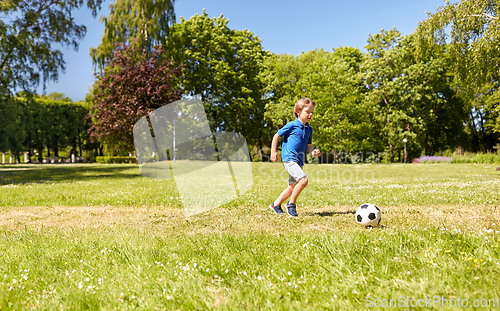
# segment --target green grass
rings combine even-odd
[[[299,204],[305,204],[309,206],[350,205],[358,205],[365,201],[374,202],[382,206],[398,206],[432,204],[480,204],[499,203],[500,172],[495,171],[495,165],[449,165],[445,164],[427,165],[335,165],[310,165],[305,168],[311,182],[301,197]],[[143,178],[136,165],[119,164],[115,165],[99,165],[81,164],[79,165],[25,165],[3,166],[0,172],[0,186],[2,191],[0,206],[89,206],[102,205],[125,206],[166,206],[179,208],[182,206],[174,180],[158,180]],[[254,185],[252,190],[235,201],[231,205],[252,204],[258,206],[268,204],[285,186],[287,174],[280,164],[253,163]]]
[[[188,218],[184,217],[178,192],[172,180],[152,180],[141,177],[136,165],[22,165],[0,166],[0,305],[1,309],[176,310],[340,310],[368,309],[369,302],[395,301],[441,297],[453,301],[467,299],[470,309],[499,310],[500,247],[500,174],[494,165],[476,164],[383,165],[307,165],[306,169],[310,182],[298,201],[299,219],[273,215],[267,206],[286,186],[286,177],[280,164],[253,163],[254,185],[250,191],[229,204]],[[373,202],[382,209],[382,226],[368,230],[354,223],[354,211],[363,202]],[[491,308],[472,307],[476,299]],[[458,309],[445,306],[436,302],[435,309]]]

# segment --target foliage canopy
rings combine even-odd
[[[72,16],[72,11],[81,7],[86,3],[95,18],[100,7],[102,0],[7,0],[1,0],[0,5],[0,95],[13,95],[18,90],[34,91],[41,81],[44,88],[49,79],[57,81],[59,72],[65,69],[65,64],[62,53],[59,48],[54,47],[54,44],[73,47],[77,51],[79,42],[85,35],[87,28],[83,25],[77,25]]]
[[[96,83],[93,105],[89,111],[93,121],[90,131],[91,137],[99,141],[109,144],[115,151],[121,148],[125,148],[129,151],[133,150],[133,127],[136,121],[156,109],[180,98],[181,90],[175,87],[175,82],[180,72],[180,67],[175,67],[171,61],[161,61],[164,51],[162,46],[155,47],[151,56],[138,46],[133,44],[129,45],[121,44],[114,50],[110,64],[106,67],[104,73]]]
[[[104,34],[100,45],[96,48],[91,48],[90,53],[93,60],[94,66],[102,71],[106,65],[106,61],[111,61],[112,52],[115,47],[116,43],[133,44],[137,44],[141,47],[145,47],[150,52],[155,45],[164,44],[170,27],[175,21],[174,4],[176,0],[116,0],[116,2],[110,4],[110,13],[108,17],[102,17],[101,21],[105,26]]]

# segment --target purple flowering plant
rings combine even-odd
[[[413,162],[414,163],[452,163],[453,159],[452,157],[438,156],[422,156],[422,157],[414,159]]]

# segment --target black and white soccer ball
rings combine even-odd
[[[365,203],[358,207],[358,208],[355,214],[355,218],[357,223],[365,227],[375,227],[379,225],[381,218],[381,213],[379,208],[373,204],[369,203]]]

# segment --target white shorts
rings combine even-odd
[[[299,166],[296,162],[290,161],[286,162],[282,162],[285,169],[289,174],[288,184],[297,184],[300,179],[306,177],[306,175],[303,170],[301,166]]]

